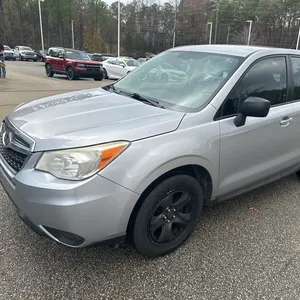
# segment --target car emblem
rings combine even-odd
[[[12,134],[11,133],[7,133],[6,130],[3,134],[2,138],[2,142],[4,147],[7,148],[11,145],[12,138]]]

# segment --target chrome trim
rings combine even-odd
[[[26,143],[27,141],[30,146],[30,152],[33,152],[36,145],[36,141],[28,135],[13,124],[9,117],[6,117],[4,120],[5,124],[13,131],[16,136],[20,137],[25,140]]]
[[[38,225],[39,228],[52,239],[57,242],[68,247],[73,248],[78,248],[82,247],[83,244],[84,246],[85,241],[81,244],[79,246],[75,246],[67,244],[62,242],[56,238],[46,230],[43,226],[44,225]]]

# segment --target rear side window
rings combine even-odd
[[[272,106],[281,104],[286,101],[287,85],[287,72],[286,57],[273,57],[261,60],[254,64],[246,73],[241,80],[230,93],[221,108],[220,117],[224,117],[237,114],[240,105],[249,97],[258,97],[266,99],[270,101]]]
[[[294,87],[293,96],[292,100],[299,100],[300,98],[300,57],[293,57],[291,58],[292,64],[293,77]]]

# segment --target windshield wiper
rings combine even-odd
[[[119,91],[119,93],[121,93],[132,98],[147,104],[164,109],[166,108],[160,104],[159,101],[154,100],[150,98],[143,96],[137,93],[131,93],[123,91]]]

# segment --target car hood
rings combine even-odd
[[[14,53],[14,51],[12,50],[4,50],[4,53]]]
[[[33,51],[29,50],[21,50],[18,52],[22,53],[35,54],[37,54]]]
[[[102,143],[121,140],[133,141],[170,132],[177,129],[185,113],[163,109],[148,105],[128,97],[109,92],[99,88],[96,89],[86,90],[53,96],[30,102],[17,107],[8,117],[15,126],[35,140],[35,146],[34,151],[42,151],[85,146]]]

